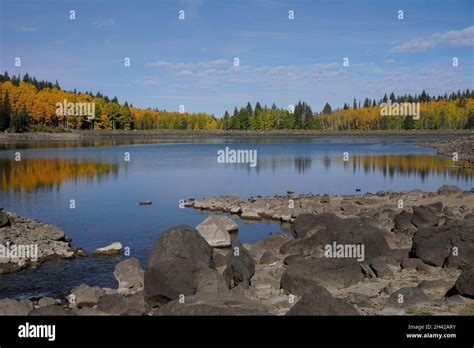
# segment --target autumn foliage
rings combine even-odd
[[[393,93],[377,101],[366,98],[362,103],[354,99],[352,105],[346,104],[341,108],[332,108],[327,102],[321,113],[313,112],[308,104],[300,102],[290,109],[277,108],[274,103],[271,107],[263,106],[257,102],[253,108],[250,103],[239,109],[235,108],[231,116],[227,111],[220,119],[206,113],[187,113],[162,111],[157,109],[142,109],[134,107],[128,103],[120,104],[116,97],[110,99],[100,93],[95,94],[88,92],[84,93],[62,90],[57,82],[38,81],[26,74],[22,78],[14,76],[10,78],[6,71],[0,78],[0,131],[7,130],[17,132],[29,130],[43,130],[45,126],[58,130],[73,129],[116,130],[216,130],[275,130],[308,129],[338,131],[373,130],[448,130],[474,129],[474,93],[468,90],[443,96],[431,97],[424,91],[419,95],[408,95],[396,97]],[[420,117],[406,116],[381,116],[380,107],[381,103],[420,103]],[[57,113],[56,104],[65,102],[72,103],[94,103],[94,115],[66,115]]]

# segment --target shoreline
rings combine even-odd
[[[286,138],[297,137],[305,138],[303,137],[328,136],[335,137],[339,136],[346,137],[386,137],[441,136],[457,137],[469,135],[472,136],[474,132],[468,130],[464,131],[355,131],[339,131],[335,132],[329,131],[298,130],[266,131],[210,131],[165,130],[161,131],[75,131],[59,133],[28,132],[22,133],[0,133],[0,142],[43,141],[67,141],[94,140],[148,140],[175,139],[186,138],[191,139],[224,137],[225,138],[239,137],[244,138],[260,137],[265,138],[275,138],[282,137]]]
[[[290,189],[286,196],[263,197],[244,199],[234,196],[220,196],[187,201],[184,206],[205,211],[210,213],[197,227],[181,225],[161,232],[151,251],[144,270],[134,257],[117,263],[114,274],[119,286],[115,289],[83,284],[72,289],[67,297],[58,299],[45,297],[19,301],[7,298],[0,299],[0,314],[7,315],[290,315],[472,315],[474,311],[474,295],[470,286],[465,281],[474,268],[465,266],[474,262],[474,239],[472,235],[474,224],[474,189],[463,191],[455,186],[444,185],[436,192],[411,191],[366,193],[359,195],[294,195]],[[278,220],[291,226],[294,238],[281,234],[270,235],[254,244],[240,244],[235,222],[223,213],[236,214],[245,220]],[[358,260],[352,256],[328,256],[324,254],[324,244],[339,245],[364,245],[365,251]],[[449,254],[452,243],[461,250],[459,256]],[[397,302],[400,293],[407,299],[406,303]],[[289,199],[295,204],[288,208]],[[241,250],[237,255],[230,251]]]

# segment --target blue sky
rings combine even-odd
[[[131,102],[134,106],[176,110],[182,104],[188,112],[208,112],[221,116],[226,109],[245,105],[247,101],[286,107],[300,100],[307,101],[317,112],[326,102],[339,107],[353,98],[377,97],[393,91],[397,94],[419,93],[423,88],[434,95],[474,87],[474,1],[403,0],[355,1],[306,1],[261,0],[245,1],[215,0],[161,1],[130,0],[126,1],[21,1],[1,0],[0,70],[22,75],[26,72],[40,79],[58,80],[63,88],[98,92]],[[14,57],[20,57],[23,65],[19,68],[14,66]],[[69,10],[76,10],[76,20],[69,20]],[[459,67],[452,67],[453,56],[459,58]],[[294,10],[295,20],[288,20],[288,10]],[[131,67],[124,67],[124,57],[130,57]],[[179,10],[185,10],[185,21],[178,18]],[[404,10],[404,20],[397,19],[398,10]],[[349,57],[349,67],[343,67],[343,57]],[[239,57],[240,67],[234,67],[234,57]]]

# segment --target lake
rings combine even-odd
[[[443,184],[456,185],[463,189],[470,189],[473,185],[474,175],[472,170],[446,169],[454,163],[449,159],[437,155],[434,149],[417,146],[418,138],[386,138],[320,137],[311,138],[257,139],[210,139],[139,143],[114,141],[110,143],[35,143],[3,145],[0,151],[0,205],[6,210],[60,226],[73,241],[73,245],[91,251],[117,240],[130,248],[132,257],[137,257],[144,266],[151,247],[160,233],[170,227],[185,224],[195,227],[208,216],[192,209],[179,208],[180,199],[199,198],[216,195],[236,195],[246,198],[259,195],[268,196],[283,194],[290,188],[297,194],[307,193],[324,194],[356,194],[355,187],[360,188],[362,193],[382,190],[405,191],[416,189],[435,191]],[[64,296],[72,287],[83,284],[117,287],[112,273],[119,257],[89,257],[44,263],[38,268],[0,276],[0,297]],[[238,238],[245,243],[253,243],[273,233],[285,233],[279,223],[263,222],[248,224],[233,216],[239,226]],[[222,164],[217,162],[217,152],[227,147],[234,149],[249,149],[258,151],[257,165],[253,168],[247,164]],[[138,201],[149,200],[154,204],[140,207]],[[17,151],[21,156],[21,161],[14,161]],[[71,199],[75,201],[75,209],[70,208]],[[344,160],[345,151],[349,159]]]

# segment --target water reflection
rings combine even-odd
[[[294,167],[296,173],[302,175],[308,173],[312,167],[317,167],[324,168],[327,172],[333,167],[345,170],[350,170],[355,174],[356,172],[373,173],[381,174],[384,178],[388,177],[392,178],[396,175],[405,176],[418,176],[422,181],[430,175],[435,175],[447,178],[466,180],[474,177],[474,171],[469,168],[461,168],[468,162],[454,162],[448,158],[440,156],[427,154],[398,154],[394,155],[356,155],[349,157],[348,161],[344,161],[342,156],[322,156],[318,157],[304,156],[264,157],[258,157],[258,160],[256,169],[257,173],[267,171],[275,172],[282,169]],[[245,170],[249,172],[254,169],[245,164],[231,166],[237,170]],[[455,166],[459,166],[459,168],[451,168]]]
[[[70,180],[86,179],[91,180],[95,179],[99,180],[106,179],[111,175],[116,177],[119,169],[117,164],[55,158],[35,158],[31,159],[23,159],[19,162],[8,159],[0,159],[0,190],[5,191],[11,191],[15,190],[26,191],[31,191],[40,189],[47,190],[58,189],[63,182]]]

